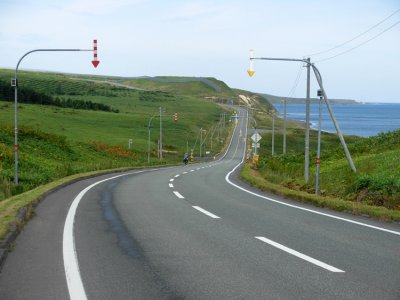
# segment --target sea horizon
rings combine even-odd
[[[359,102],[356,104],[332,104],[332,108],[342,133],[346,135],[355,135],[364,137],[375,136],[382,132],[389,132],[400,128],[400,103],[366,102]],[[305,122],[305,104],[287,104],[287,119],[301,121]],[[322,130],[328,132],[336,132],[335,128],[325,104],[323,102],[322,121]],[[310,106],[310,123],[312,129],[318,129],[318,115],[319,105],[312,103]],[[279,112],[281,118],[283,118],[284,104],[273,104]]]

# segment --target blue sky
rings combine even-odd
[[[334,47],[356,36],[382,20],[400,8],[399,0],[363,0],[345,1],[305,0],[301,1],[289,0],[240,0],[201,1],[159,0],[0,0],[0,68],[14,68],[20,57],[29,50],[40,48],[91,48],[93,39],[98,38],[99,67],[94,70],[91,64],[91,53],[35,53],[24,59],[20,68],[90,74],[129,76],[157,76],[162,75],[216,77],[233,87],[288,97],[301,67],[298,63],[255,61],[255,76],[251,79],[246,72],[249,65],[249,49],[254,48],[256,57],[281,57],[298,58]],[[346,54],[327,61],[318,61],[347,50],[373,37],[400,20],[400,11],[385,22],[357,40],[331,52],[311,57],[321,72],[329,98],[343,98],[371,102],[400,102],[400,24],[368,43]],[[303,70],[297,87],[292,96],[301,97],[305,95],[305,70]],[[312,79],[312,95],[316,94],[317,83]]]

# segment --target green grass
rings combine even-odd
[[[380,207],[358,202],[355,202],[329,196],[323,196],[312,194],[302,191],[295,190],[287,187],[282,184],[276,184],[266,179],[257,171],[251,168],[250,164],[246,163],[241,172],[241,178],[256,187],[262,190],[266,190],[274,192],[276,194],[305,203],[308,203],[318,207],[322,207],[331,209],[337,211],[350,213],[356,215],[363,215],[372,217],[384,221],[389,221],[400,222],[400,210],[390,210],[384,207]]]
[[[400,152],[400,130],[368,138],[364,138],[352,136],[346,136],[345,138],[357,169],[357,173],[352,172],[345,157],[344,152],[336,135],[327,133],[322,134],[321,153],[320,187],[321,195],[372,206],[380,206],[392,210],[400,210],[400,170],[397,163]],[[315,165],[317,132],[311,130],[310,137],[310,159],[309,182],[304,182],[304,129],[293,129],[288,131],[287,142],[287,155],[282,155],[282,133],[277,133],[275,137],[275,155],[271,158],[271,134],[264,134],[261,141],[260,158],[257,168],[262,177],[272,183],[297,191],[315,194]]]
[[[0,101],[0,154],[2,158],[0,168],[0,200],[65,176],[86,171],[123,167],[143,166],[147,164],[148,138],[148,124],[151,117],[156,116],[152,121],[150,142],[151,160],[155,163],[162,163],[157,160],[157,141],[159,137],[159,108],[163,106],[163,148],[169,151],[163,154],[164,163],[180,163],[188,143],[189,150],[194,147],[201,127],[209,131],[219,122],[219,115],[224,110],[211,100],[205,99],[205,95],[216,97],[228,93],[234,94],[225,84],[214,79],[207,79],[206,82],[189,80],[175,84],[175,80],[182,81],[182,78],[167,77],[161,80],[173,81],[168,83],[152,81],[153,86],[160,86],[150,91],[129,89],[100,82],[105,80],[121,83],[129,79],[117,77],[94,77],[77,75],[19,71],[20,90],[27,88],[56,97],[67,97],[73,100],[91,101],[108,105],[120,111],[115,113],[29,104],[19,104],[19,149],[20,153],[19,172],[20,185],[16,187],[12,184],[14,177],[13,154],[13,138],[14,106],[12,102]],[[7,81],[13,76],[12,70],[0,70],[0,80]],[[214,135],[213,143],[213,153],[218,153],[223,146]],[[228,125],[221,135],[226,140],[229,133]],[[173,123],[173,113],[178,113],[178,123]],[[165,92],[161,88],[165,83],[172,86]],[[133,139],[132,149],[128,150],[128,139]],[[199,155],[198,143],[193,155]],[[206,148],[210,148],[211,142],[208,138]],[[221,88],[211,88],[210,84]]]

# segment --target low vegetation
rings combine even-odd
[[[328,199],[335,199],[333,206],[338,206],[354,213],[359,210],[360,205],[367,205],[370,212],[373,207],[384,208],[383,212],[388,211],[400,212],[400,170],[398,166],[398,158],[400,154],[400,130],[384,133],[372,137],[366,138],[347,136],[346,141],[357,169],[356,173],[352,173],[336,135],[323,132],[322,143],[320,181],[320,195]],[[287,136],[287,155],[282,155],[282,134],[277,134],[275,141],[275,155],[271,157],[271,134],[264,134],[261,141],[260,158],[257,164],[252,167],[256,174],[267,182],[278,187],[292,190],[297,195],[302,195],[297,198],[315,194],[315,167],[314,160],[317,151],[310,150],[310,178],[308,183],[304,182],[304,129],[290,129]],[[310,149],[316,149],[317,132],[311,130],[310,139]],[[387,217],[391,220],[400,220],[400,218]],[[369,212],[369,216],[377,214]],[[384,218],[380,212],[379,218]],[[358,205],[355,210],[353,205]]]

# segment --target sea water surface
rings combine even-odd
[[[400,128],[400,103],[369,103],[365,104],[331,104],[335,115],[343,134],[350,135],[356,135],[366,137],[376,135],[382,132],[392,131]],[[305,121],[305,104],[287,104],[287,117],[288,119]],[[323,102],[322,121],[322,131],[336,132],[335,128],[325,104]],[[318,104],[311,104],[310,115],[310,119],[311,127],[316,129],[318,126]],[[283,104],[274,104],[275,108],[279,111],[281,119],[283,118],[284,106]]]

